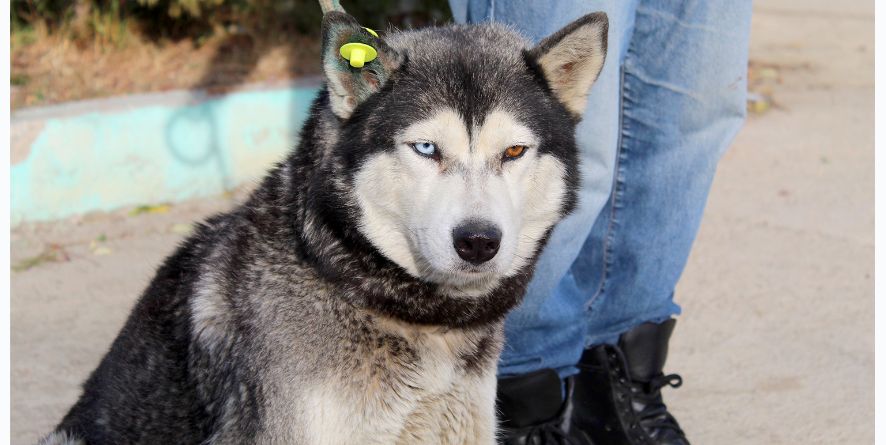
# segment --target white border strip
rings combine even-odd
[[[886,37],[881,28],[881,9],[876,6],[883,6],[881,2],[874,2],[875,14],[875,150],[874,154],[875,180],[875,278],[874,286],[875,330],[875,444],[886,444],[886,405],[886,389],[883,378],[885,361],[884,356],[884,341],[886,341],[886,305],[883,301],[883,290],[882,279],[886,279],[884,250],[881,243],[876,242],[883,233],[884,219],[884,189],[882,152],[884,140],[881,132],[886,126],[886,95],[883,90],[883,82],[878,89],[876,80],[883,80],[884,74],[884,57],[886,57]]]

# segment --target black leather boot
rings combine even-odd
[[[582,441],[569,437],[566,431],[571,417],[571,408],[570,399],[574,384],[573,378],[567,378],[564,384],[553,369],[545,369],[531,373],[513,377],[498,379],[497,398],[497,408],[501,430],[499,436],[499,443],[506,445],[592,445],[591,441]]]
[[[676,420],[667,410],[660,391],[664,386],[679,387],[682,383],[681,377],[675,374],[664,375],[662,371],[667,357],[668,345],[676,320],[671,319],[660,324],[645,323],[623,334],[620,338],[617,346],[601,345],[585,350],[579,363],[580,373],[575,377],[570,433],[572,437],[589,439],[599,444],[614,445],[689,445],[688,441]]]

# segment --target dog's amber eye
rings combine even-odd
[[[515,145],[506,149],[504,153],[504,159],[514,159],[518,158],[523,155],[527,147],[524,145]]]

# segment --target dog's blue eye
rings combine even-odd
[[[435,157],[437,154],[437,148],[435,144],[431,142],[416,142],[411,144],[412,148],[421,155],[429,157]]]

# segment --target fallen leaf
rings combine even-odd
[[[747,99],[747,107],[748,111],[756,114],[760,114],[764,113],[769,110],[772,106],[772,101],[771,97],[761,94],[750,92],[749,91]]]
[[[141,205],[136,207],[128,213],[131,216],[135,216],[148,213],[148,214],[167,213],[170,208],[170,204],[159,204],[155,205]]]
[[[15,272],[21,272],[48,262],[64,262],[69,261],[70,258],[63,246],[56,244],[50,244],[39,254],[33,257],[27,258],[12,266],[12,270]]]

